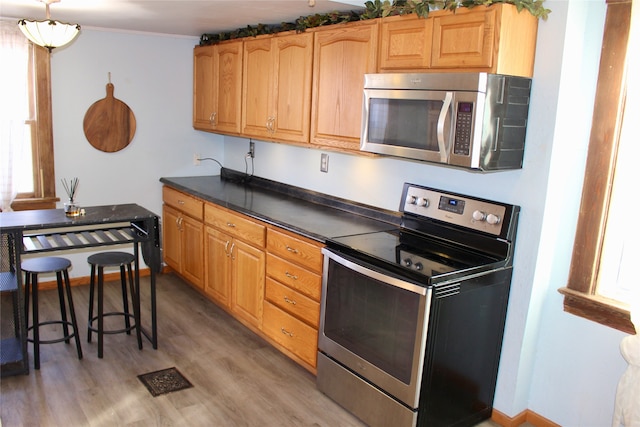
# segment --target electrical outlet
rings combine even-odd
[[[323,153],[321,154],[320,171],[323,172],[327,173],[328,171],[329,154]]]
[[[197,153],[195,153],[193,157],[193,163],[195,166],[199,166],[200,164],[200,155]]]
[[[252,141],[250,141],[249,144],[249,153],[248,153],[251,158],[254,158],[255,156],[255,143]]]

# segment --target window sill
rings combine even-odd
[[[44,198],[28,198],[16,199],[12,202],[11,207],[14,211],[34,210],[39,209],[56,209],[56,203],[60,199],[56,197],[46,197]]]
[[[630,313],[628,305],[621,303],[617,301],[593,295],[589,295],[564,287],[558,290],[564,297],[564,311],[584,318],[619,330],[631,334],[635,334],[635,329],[630,319]]]

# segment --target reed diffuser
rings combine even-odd
[[[68,202],[64,203],[64,210],[66,215],[74,217],[80,215],[80,208],[75,199],[76,192],[79,182],[78,178],[74,178],[69,182],[63,178],[62,181],[63,186],[68,196]]]

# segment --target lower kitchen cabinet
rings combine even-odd
[[[317,346],[321,291],[322,246],[318,243],[286,231],[270,227],[267,231],[267,273],[263,320],[263,330],[266,335],[277,343],[297,361],[314,373],[317,365]]]
[[[166,264],[197,288],[202,289],[204,282],[203,245],[202,202],[192,197],[165,187],[163,191],[163,257]]]
[[[265,226],[258,222],[249,218],[210,204],[205,204],[206,235],[205,240],[205,254],[206,276],[204,292],[244,323],[260,329],[262,325],[263,303],[266,257],[264,249]]]
[[[263,330],[266,335],[298,357],[307,364],[315,369],[317,362],[317,348],[318,332],[317,328],[313,328],[265,300],[264,307],[264,313]]]
[[[165,186],[163,190],[163,245],[165,262],[192,285],[198,288],[211,300],[223,308],[247,327],[265,339],[289,357],[311,372],[316,374],[318,329],[320,314],[322,258],[320,243],[209,202],[205,202]]]

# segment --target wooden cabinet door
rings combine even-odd
[[[469,11],[463,10],[459,13],[437,16],[433,17],[433,41],[431,61],[431,68],[491,68],[493,64],[493,55],[496,27],[496,8],[482,8]]]
[[[246,41],[244,45],[243,66],[243,83],[242,134],[281,141],[308,142],[310,117],[313,35],[309,33],[281,35]]]
[[[184,277],[195,286],[202,289],[204,284],[203,246],[203,224],[189,217],[183,215],[180,223],[181,239],[181,263],[182,267],[181,272]]]
[[[236,239],[231,250],[232,276],[232,304],[231,309],[234,314],[255,326],[261,329],[263,308],[265,276],[265,252]]]
[[[174,270],[179,273],[181,268],[181,236],[179,228],[180,212],[166,205],[163,205],[163,221],[162,225],[163,239],[163,258],[165,263]]]
[[[238,134],[241,128],[242,73],[242,53],[243,41],[234,41],[216,45],[214,67],[214,88],[216,96],[215,101],[215,115],[213,119],[213,129],[220,132]]]
[[[372,22],[364,21],[347,27],[338,25],[333,28],[329,27],[315,32],[314,44],[312,118],[311,127],[311,143],[355,150],[359,149],[361,127],[364,74],[376,72],[377,43],[378,35],[378,20]]]
[[[205,238],[205,253],[206,279],[204,289],[205,293],[211,297],[222,306],[229,308],[231,303],[231,265],[229,251],[233,240],[230,236],[211,227],[206,227]]]
[[[212,117],[215,110],[214,69],[215,46],[195,46],[194,51],[193,76],[193,127],[202,130],[213,130]]]
[[[431,61],[431,54],[433,27],[433,19],[427,19],[418,17],[414,14],[382,19],[381,28],[379,55],[379,70],[420,70],[429,68]]]
[[[285,141],[308,143],[309,139],[313,50],[313,33],[303,33],[274,37],[273,42],[273,86],[274,92],[272,98],[273,120],[273,133],[274,139]]]
[[[243,62],[242,116],[242,134],[252,136],[268,138],[271,134],[270,130],[274,112],[271,106],[271,96],[273,83],[272,78],[272,40],[270,36],[264,38],[245,41],[244,45]]]

